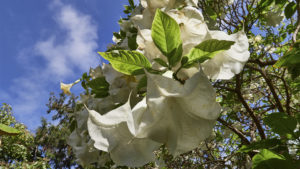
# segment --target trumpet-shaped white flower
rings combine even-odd
[[[167,72],[164,76],[149,74],[147,74],[148,78],[147,97],[146,102],[148,106],[140,121],[139,129],[137,133],[137,138],[150,138],[155,141],[166,144],[169,150],[174,156],[191,150],[197,147],[203,140],[209,136],[221,109],[220,105],[216,101],[216,96],[213,88],[205,75],[200,71],[186,81],[184,85],[181,84],[170,77],[166,77],[171,74]]]
[[[207,78],[202,72],[198,72],[183,85],[170,77],[165,77],[171,74],[168,71],[164,76],[158,75],[147,74],[148,78],[148,83],[147,96],[131,109],[129,101],[124,105],[105,114],[101,115],[93,110],[89,110],[88,128],[90,136],[95,142],[94,146],[98,149],[104,151],[109,152],[114,162],[119,165],[135,166],[139,166],[154,160],[153,151],[158,149],[160,144],[166,144],[169,150],[174,156],[191,150],[197,147],[203,140],[209,136],[221,109],[219,105],[215,100],[215,93]]]
[[[150,8],[145,8],[141,13],[137,13],[130,18],[133,23],[137,28],[142,29],[150,29],[152,25],[152,22],[154,18],[154,13],[153,13],[148,9]]]
[[[168,14],[174,19],[175,19],[180,26],[181,32],[181,38],[183,42],[183,54],[187,54],[191,48],[197,45],[201,42],[207,39],[207,35],[208,31],[209,31],[202,15],[200,11],[193,7],[189,7],[189,6],[179,10],[175,9],[168,11]]]
[[[77,159],[81,165],[86,166],[87,166],[92,163],[96,163],[96,162],[100,165],[101,165],[105,164],[106,160],[101,162],[100,157],[101,159],[99,150],[95,149],[93,145],[94,144],[93,140],[91,140],[87,130],[87,126],[88,112],[85,108],[83,110],[75,112],[75,116],[77,124],[77,128],[73,131],[67,140],[67,143],[71,146],[74,153]]]
[[[135,138],[134,134],[131,131],[135,132],[135,128],[131,122],[136,120],[131,119],[133,118],[131,109],[129,101],[124,105],[111,111],[104,115],[101,115],[97,112],[93,110],[89,110],[88,128],[90,136],[95,142],[94,146],[98,149],[104,151],[109,152],[112,159],[117,165],[124,165],[128,166],[133,167],[141,166],[149,162],[154,160],[154,156],[153,151],[159,148],[159,143],[158,143],[147,138]]]
[[[71,134],[68,139],[67,142],[72,148],[73,151],[77,159],[81,165],[86,166],[92,163],[98,162],[100,161],[100,157],[99,154],[100,154],[99,150],[95,149],[93,146],[93,141],[89,139],[89,136],[87,130],[83,130],[75,129]]]
[[[156,46],[153,41],[151,35],[151,30],[149,29],[142,29],[144,30],[139,30],[137,38],[138,49],[151,61],[156,58],[160,58],[166,61],[166,59],[160,51]]]
[[[60,83],[60,87],[64,94],[71,95],[71,94],[70,90],[73,85],[73,83],[69,84],[66,84],[62,82]]]
[[[214,79],[230,79],[236,74],[240,73],[243,68],[244,65],[249,58],[250,56],[250,52],[248,51],[249,45],[247,37],[245,33],[241,31],[234,34],[229,35],[224,32],[220,31],[211,31],[209,32],[211,39],[225,40],[234,41],[235,43],[236,44],[232,45],[230,49],[222,52],[218,54],[213,58],[202,64],[202,69],[203,67],[204,72],[209,78]]]
[[[73,88],[71,87],[80,82],[80,80],[76,80],[74,83],[66,84],[62,82],[60,82],[60,87],[64,94],[71,95],[70,89]]]
[[[134,12],[131,18],[131,20],[137,28],[142,29],[151,29],[153,19],[154,19],[155,12],[157,8],[161,8],[163,11],[167,12],[170,10],[177,8],[186,6],[188,7],[193,6],[197,6],[198,2],[198,0],[141,0],[141,6],[145,9],[141,10],[140,11],[140,7],[136,10]]]

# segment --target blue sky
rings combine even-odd
[[[7,103],[11,105],[17,120],[28,126],[31,131],[40,125],[40,120],[42,116],[50,119],[50,116],[46,114],[48,100],[50,92],[60,93],[60,81],[70,83],[78,79],[83,72],[87,72],[89,68],[97,66],[100,62],[97,51],[104,51],[109,44],[112,43],[112,33],[120,30],[117,22],[123,14],[123,5],[127,4],[127,0],[25,0],[2,0],[0,3],[0,96],[0,103]]]

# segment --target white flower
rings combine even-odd
[[[219,114],[221,108],[215,100],[216,96],[214,90],[206,77],[202,72],[198,72],[192,77],[186,81],[184,85],[170,78],[157,75],[148,74],[148,88],[147,103],[152,113],[158,113],[153,118],[155,123],[149,128],[151,132],[148,135],[154,140],[165,143],[168,147],[170,152],[175,155],[189,151],[197,147],[200,143],[202,141],[210,135],[212,127],[214,126],[215,121]],[[163,138],[163,135],[168,136]]]
[[[152,22],[157,8],[161,8],[163,11],[167,12],[170,10],[181,7],[188,6],[197,6],[198,2],[198,0],[141,0],[141,6],[145,8],[144,9],[141,13],[140,6],[139,6],[137,10],[135,10],[131,18],[130,19],[134,24],[137,28],[142,29],[151,29]]]
[[[66,84],[62,82],[60,82],[60,87],[64,94],[71,95],[70,88],[71,90],[71,87],[80,82],[80,80],[76,80],[75,82],[70,84]]]
[[[260,43],[262,40],[262,39],[261,35],[257,35],[254,39],[256,43]]]
[[[87,127],[88,112],[86,109],[82,109],[82,110],[75,112],[75,116],[77,124],[77,128],[73,131],[67,140],[67,143],[71,146],[74,153],[76,157],[76,159],[81,165],[86,166],[87,166],[92,163],[96,163],[96,162],[100,165],[104,165],[106,161],[100,160],[101,159],[99,150],[95,149],[93,145],[94,143],[90,138],[88,134]]]
[[[60,87],[64,94],[71,95],[71,94],[70,90],[73,85],[73,83],[69,84],[66,84],[62,82],[60,83]]]
[[[110,64],[103,64],[102,68],[103,74],[105,77],[106,81],[110,84],[109,91],[110,95],[114,98],[114,101],[118,100],[119,102],[117,103],[125,103],[131,90],[135,90],[137,84],[135,78],[128,76],[116,71]]]
[[[93,141],[91,140],[89,140],[89,136],[88,135],[87,130],[79,130],[77,129],[73,131],[67,140],[67,143],[71,146],[74,153],[77,159],[81,165],[86,166],[92,163],[98,162],[100,158],[99,153],[100,153],[99,150],[95,149],[93,146]]]
[[[245,33],[240,31],[234,34],[229,35],[224,32],[220,31],[210,31],[209,33],[212,39],[225,40],[234,41],[235,43],[236,44],[232,45],[230,49],[225,51],[218,54],[213,58],[202,64],[202,69],[203,67],[204,72],[209,78],[214,79],[230,79],[236,74],[240,73],[245,63],[248,59],[251,53],[247,50],[249,46],[247,37]]]
[[[165,60],[166,59],[160,51],[156,46],[153,41],[151,35],[151,30],[149,29],[142,29],[144,30],[139,30],[137,38],[138,49],[151,61],[156,58],[160,58]]]
[[[173,5],[175,2],[175,0],[145,0],[147,1],[147,5],[143,7],[148,8],[153,12],[156,12],[154,11],[158,8],[161,8],[169,6],[173,6]]]
[[[197,45],[201,42],[207,38],[208,29],[206,24],[202,15],[196,8],[190,7],[186,7],[181,10],[174,9],[167,12],[173,19],[175,19],[180,26],[181,32],[181,38],[183,42],[183,54],[187,54],[191,48]],[[137,38],[138,49],[142,51],[147,58],[151,60],[155,58],[157,58],[166,59],[155,45],[152,39],[151,34],[151,29],[150,31],[151,26],[148,27],[150,28],[143,29],[139,29],[139,32]],[[152,23],[153,18],[150,19],[152,20],[147,22],[148,23]]]
[[[93,110],[89,110],[88,130],[91,137],[95,142],[94,146],[98,149],[110,153],[111,157],[116,164],[137,167],[154,160],[153,151],[158,149],[161,144],[166,144],[169,150],[174,156],[191,150],[199,146],[202,141],[209,136],[221,109],[219,105],[215,100],[215,92],[205,75],[201,72],[196,73],[192,78],[188,79],[184,85],[183,85],[169,77],[173,73],[167,72],[164,76],[158,75],[147,74],[148,78],[148,83],[147,96],[131,109],[129,101],[124,105],[105,114],[101,115]]]
[[[191,150],[199,146],[201,142],[210,135],[216,119],[219,115],[221,107],[219,105],[215,100],[216,96],[214,90],[206,77],[202,72],[198,72],[192,77],[186,81],[184,85],[181,84],[170,77],[166,77],[169,73],[164,76],[159,75],[147,74],[148,78],[147,97],[145,101],[148,106],[141,116],[140,123],[136,137],[141,138],[150,138],[155,141],[166,144],[171,154],[177,155]]]
[[[181,38],[183,42],[183,54],[187,54],[191,48],[197,45],[201,42],[207,38],[208,31],[209,31],[202,15],[200,11],[197,9],[193,7],[186,7],[178,11],[177,9],[171,10],[167,13],[174,19],[175,19],[180,26],[181,32]]]
[[[135,125],[131,122],[136,121],[134,114],[131,109],[129,101],[124,105],[111,111],[104,115],[101,115],[97,112],[93,110],[89,110],[88,128],[90,136],[95,142],[94,146],[98,149],[104,151],[109,152],[112,159],[117,165],[124,165],[132,167],[136,167],[141,166],[149,162],[154,160],[154,156],[153,151],[159,148],[159,143],[153,141],[147,138],[135,138]],[[141,104],[137,104],[135,108],[144,107],[145,105]]]
[[[151,29],[153,18],[154,20],[154,14],[147,8],[143,10],[141,14],[138,13],[134,15],[133,14],[131,18],[130,18],[133,23],[135,26],[136,27],[140,29]]]

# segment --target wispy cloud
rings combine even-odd
[[[23,50],[20,54],[19,58],[26,70],[21,76],[15,79],[8,91],[0,93],[13,107],[16,117],[28,126],[31,130],[36,128],[39,124],[41,116],[44,116],[47,109],[45,105],[48,101],[49,93],[53,90],[58,90],[60,81],[68,82],[68,80],[76,80],[75,78],[79,77],[81,73],[88,71],[89,67],[94,67],[100,63],[96,52],[98,48],[97,42],[98,38],[97,31],[97,26],[90,16],[80,12],[70,5],[66,5],[57,0],[56,0],[49,6],[54,14],[54,19],[59,29],[53,31],[54,33],[47,38],[36,42],[36,44]]]
[[[95,51],[98,47],[97,42],[98,37],[97,34],[97,28],[95,24],[91,19],[91,17],[80,13],[70,6],[60,5],[61,9],[56,16],[56,21],[59,25],[62,30],[66,32],[66,38],[60,42],[55,34],[48,38],[47,40],[38,42],[35,47],[36,54],[45,58],[47,62],[46,74],[56,75],[59,77],[71,76],[74,72],[79,70],[84,71],[88,70],[89,67],[97,63],[97,55]]]

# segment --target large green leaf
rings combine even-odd
[[[265,149],[263,149],[257,154],[253,157],[252,162],[252,168],[255,169],[292,169],[294,168],[289,160],[286,160],[284,156],[277,154],[269,150]]]
[[[135,51],[119,50],[120,51],[102,52],[98,52],[102,57],[106,59],[111,63],[113,68],[118,71],[125,74],[129,75],[133,75],[140,74],[144,72],[143,68],[151,68],[151,64],[144,55],[139,52]]]
[[[106,80],[105,77],[101,77],[94,79],[88,82],[87,84],[91,89],[92,94],[95,94],[95,97],[98,98],[103,98],[109,95],[109,84]]]
[[[212,39],[204,41],[190,50],[186,57],[188,59],[184,65],[184,67],[189,67],[195,63],[203,63],[205,60],[213,58],[215,55],[222,51],[230,49],[230,47],[236,42],[231,41],[221,40]]]
[[[151,35],[153,40],[155,44],[160,50],[168,59],[170,66],[174,66],[180,61],[182,53],[182,42],[180,32],[180,28],[176,21],[168,15],[160,10],[161,9],[157,9],[156,12],[152,26],[152,31]]]
[[[16,129],[6,125],[0,123],[0,136],[3,135],[16,135],[20,134],[20,131]]]
[[[277,139],[267,139],[265,140],[261,140],[257,142],[254,142],[249,145],[244,145],[237,151],[242,152],[246,152],[246,153],[254,150],[265,149],[270,149],[277,146],[281,144],[281,141]]]
[[[283,113],[274,113],[270,114],[266,117],[263,119],[266,125],[267,124],[272,130],[272,131],[282,136],[286,136],[289,138],[292,136],[297,125],[297,120],[294,118]]]

